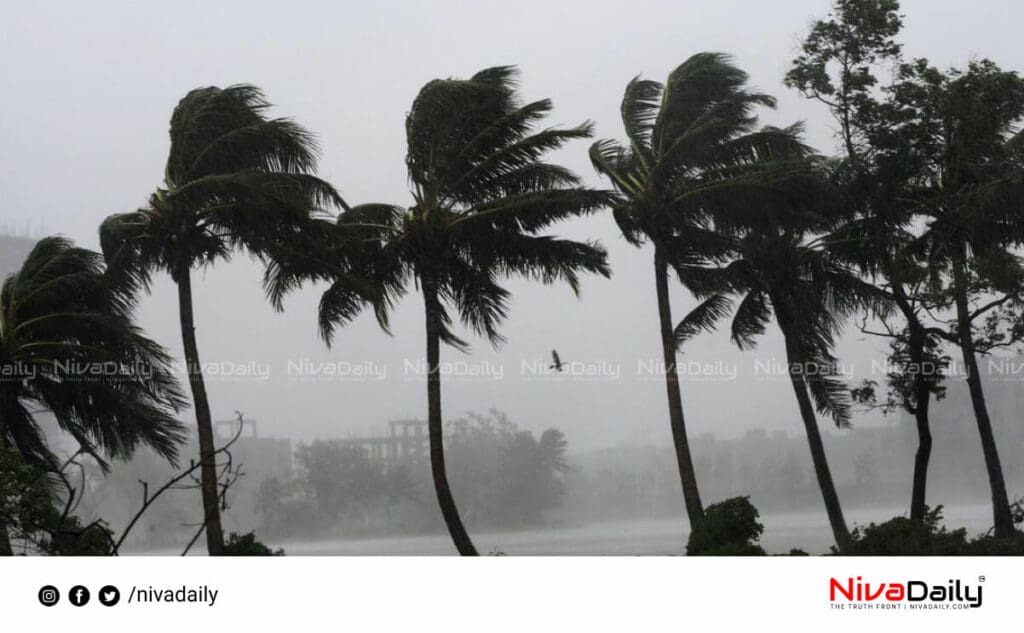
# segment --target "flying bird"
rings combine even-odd
[[[552,350],[552,355],[553,363],[550,367],[550,369],[553,369],[559,372],[562,372],[564,366],[556,350]]]

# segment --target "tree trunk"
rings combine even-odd
[[[975,352],[968,299],[964,256],[962,252],[956,256],[953,267],[954,289],[957,316],[957,334],[967,374],[967,380],[973,408],[978,428],[990,485],[993,510],[994,532],[997,537],[1011,537],[1015,532],[1005,482],[988,412]]]
[[[660,248],[655,246],[655,275],[660,328],[660,335],[665,371],[665,381],[668,400],[670,424],[684,500],[690,525],[691,533],[703,522],[704,512],[690,451],[681,400],[681,393],[676,364],[677,350],[672,319],[668,286],[668,267]]]
[[[13,550],[10,541],[7,525],[0,521],[0,556],[13,556]],[[7,438],[7,430],[3,419],[0,419],[0,451],[6,450],[10,448],[10,444]],[[0,519],[6,519],[6,517],[0,517]]]
[[[197,424],[200,453],[200,474],[205,530],[208,552],[212,556],[224,555],[224,540],[219,505],[218,482],[212,421],[195,338],[190,275],[190,269],[186,265],[180,267],[176,280],[178,286],[180,321],[184,351]]]
[[[440,306],[435,283],[425,277],[422,281],[426,320],[427,355],[428,375],[427,384],[428,406],[428,427],[431,467],[433,482],[441,511],[450,535],[460,555],[467,556],[476,556],[477,552],[460,518],[447,478],[444,453],[442,412],[441,411],[441,381],[439,361],[440,331]]]
[[[924,369],[926,336],[920,325],[908,319],[910,331],[909,354],[912,367],[916,368],[913,379],[914,389],[914,413],[919,439],[919,446],[915,455],[910,512],[910,519],[920,522],[924,520],[926,511],[926,492],[928,469],[932,447],[932,438],[929,419],[929,408],[931,393],[931,380],[935,377],[927,375]]]
[[[8,530],[6,525],[0,525],[0,556],[13,556],[13,551],[9,536]]]
[[[816,477],[822,494],[826,511],[836,544],[840,552],[848,551],[851,541],[850,534],[843,516],[841,506],[828,463],[814,408],[802,373],[796,372],[796,367],[804,367],[804,362],[792,340],[792,336],[783,328],[787,354],[788,372],[797,400],[802,420],[804,424]]]

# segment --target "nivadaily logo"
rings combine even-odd
[[[984,576],[979,577],[976,585],[957,579],[950,579],[944,584],[934,584],[920,580],[910,580],[898,582],[865,582],[862,576],[841,579],[830,578],[829,596],[834,608],[845,606],[848,602],[855,608],[951,609],[980,608],[983,603],[983,590]]]

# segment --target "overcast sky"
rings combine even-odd
[[[779,97],[779,111],[764,113],[764,123],[807,122],[809,142],[826,152],[835,146],[826,111],[782,86],[782,77],[809,22],[827,11],[829,0],[608,2],[575,0],[554,2],[70,2],[59,10],[46,3],[4,3],[0,9],[0,229],[41,235],[60,232],[96,249],[96,228],[105,215],[136,209],[162,181],[170,111],[187,91],[198,86],[252,83],[264,88],[280,116],[291,116],[317,134],[324,149],[320,172],[352,203],[375,201],[407,204],[404,116],[419,87],[434,77],[464,77],[491,65],[518,64],[524,98],[554,100],[553,125],[595,120],[598,137],[622,137],[618,109],[623,87],[637,73],[660,80],[691,54],[707,50],[730,52],[755,86]],[[511,315],[503,330],[509,341],[499,352],[477,339],[469,356],[444,348],[441,359],[500,380],[447,378],[444,388],[445,417],[497,406],[525,429],[561,428],[574,448],[593,448],[629,440],[669,445],[664,383],[637,370],[659,356],[651,251],[627,246],[608,214],[554,229],[564,236],[599,239],[609,250],[614,277],[587,280],[578,301],[567,288],[514,281]],[[422,300],[413,292],[394,314],[393,338],[384,335],[368,315],[339,333],[331,351],[318,339],[315,318],[318,290],[312,286],[289,298],[284,315],[273,312],[264,299],[257,266],[243,255],[199,275],[195,284],[197,331],[203,361],[270,375],[262,379],[211,379],[208,386],[214,418],[229,418],[235,409],[259,420],[264,434],[304,439],[372,433],[394,418],[425,417],[425,384],[406,367],[424,356]],[[682,362],[723,363],[715,371],[736,376],[684,381],[684,407],[691,432],[739,433],[752,425],[801,432],[788,380],[754,378],[752,363],[783,359],[779,336],[766,336],[757,354],[739,354],[723,335],[704,335],[688,346]],[[905,52],[947,66],[985,55],[1009,69],[1024,69],[1018,30],[1024,18],[1024,4],[1011,0],[905,0]],[[161,278],[141,307],[140,320],[152,336],[181,356],[175,293],[169,280]],[[379,379],[309,381],[295,374],[302,362],[347,362],[339,370],[370,369]],[[553,347],[584,376],[523,377],[523,363],[545,363]],[[599,186],[580,141],[556,157]],[[843,346],[844,359],[867,362],[878,344],[850,336]],[[677,320],[694,304],[679,286],[672,297]]]

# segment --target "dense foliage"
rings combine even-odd
[[[435,531],[439,526],[436,509],[425,501],[431,485],[429,465],[422,457],[411,457],[389,462],[372,458],[366,448],[343,441],[319,440],[296,448],[296,476],[286,479],[271,477],[261,483],[256,501],[263,532],[276,537],[291,537],[379,533]],[[538,437],[520,429],[501,412],[492,410],[487,415],[473,413],[449,424],[446,450],[453,490],[462,503],[466,523],[477,526],[542,526],[545,521],[545,512],[562,506],[564,491],[563,475],[570,470],[566,459],[567,443],[561,432],[549,428]]]
[[[708,506],[705,510],[705,519],[702,525],[691,533],[687,546],[687,555],[763,555],[765,550],[757,543],[765,527],[758,521],[759,515],[757,510],[749,501],[749,497],[737,497]]]

